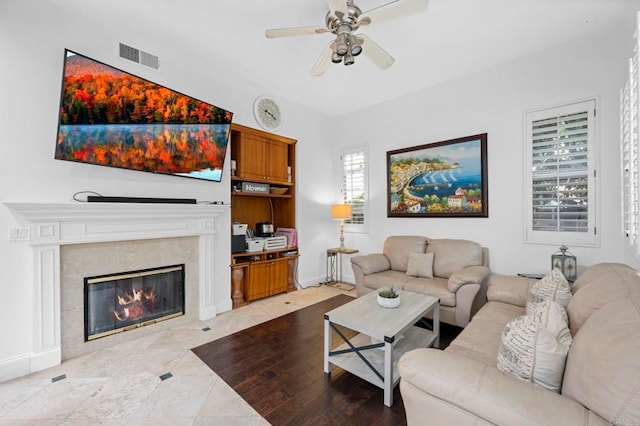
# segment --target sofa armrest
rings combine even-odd
[[[370,254],[361,256],[356,256],[351,258],[351,263],[360,267],[364,275],[367,275],[387,270],[391,268],[390,263],[388,259],[384,254],[379,253]]]
[[[529,425],[540,424],[583,425],[588,415],[587,409],[574,400],[531,383],[517,379],[499,371],[496,367],[488,366],[481,362],[461,355],[431,348],[422,348],[407,352],[399,361],[398,367],[401,378],[401,393],[408,384],[424,393],[424,398],[434,398],[441,401],[442,405],[456,408],[493,424]],[[421,410],[419,398],[412,398],[404,404],[408,418],[415,418],[414,413]]]
[[[482,284],[489,274],[489,269],[484,266],[468,266],[454,273],[449,277],[447,286],[450,292],[457,292],[460,287],[466,284]]]
[[[523,307],[526,305],[530,287],[538,280],[534,279],[516,276],[500,275],[490,275],[487,293],[487,299],[490,301],[497,301]]]

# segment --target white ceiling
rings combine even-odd
[[[108,26],[136,32],[140,37],[166,47],[201,57],[204,63],[220,64],[241,73],[250,81],[267,89],[269,93],[332,115],[350,112],[555,46],[624,22],[640,8],[640,0],[430,0],[427,12],[361,28],[358,32],[365,33],[397,60],[391,68],[381,71],[363,56],[356,57],[356,63],[349,67],[333,63],[322,77],[311,77],[309,71],[332,37],[329,33],[267,40],[264,29],[303,26],[322,26],[328,8],[326,0],[88,0],[50,0],[55,4],[70,11],[98,17]],[[356,4],[365,12],[391,0],[355,0]]]

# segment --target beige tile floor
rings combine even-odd
[[[189,349],[232,333],[299,309],[342,293],[355,296],[355,290],[347,291],[329,286],[314,287],[253,302],[244,307],[220,314],[214,319],[196,322],[173,329],[163,331],[103,350],[90,353],[68,360],[57,366],[0,384],[0,425],[152,425],[156,426],[209,425],[269,425],[265,420],[197,357]],[[163,381],[160,376],[169,372],[173,376]],[[57,381],[51,380],[62,375],[66,377]],[[202,331],[206,327],[210,327],[211,331]]]

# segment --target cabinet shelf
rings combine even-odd
[[[291,187],[295,185],[291,182],[281,181],[276,181],[265,179],[250,179],[234,176],[232,176],[231,179],[232,181],[241,182],[245,182],[266,183],[275,186],[282,186]]]
[[[262,259],[269,255],[276,255],[280,258],[293,258],[298,256],[297,251],[298,251],[297,247],[289,247],[285,248],[272,250],[252,252],[232,253],[231,258],[236,260],[241,259],[238,264],[246,261],[241,258],[250,257],[259,257]],[[285,254],[291,252],[296,254]],[[245,262],[250,262],[249,259]]]
[[[281,194],[283,195],[270,193],[268,194],[257,193],[243,192],[232,192],[231,195],[233,196],[254,197],[275,198],[293,198],[293,196],[289,194]]]

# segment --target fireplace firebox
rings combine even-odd
[[[180,316],[185,314],[185,264],[155,268],[84,278],[85,322],[85,341],[92,340]]]

